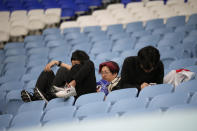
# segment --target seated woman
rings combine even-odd
[[[99,66],[99,73],[101,74],[102,78],[98,83],[97,81],[97,92],[104,92],[107,97],[108,94],[109,93],[114,90],[119,89],[118,84],[121,78],[118,75],[119,71],[119,67],[117,63],[113,61],[109,61],[107,62],[101,63]]]
[[[47,64],[43,72],[42,72],[37,80],[35,88],[33,93],[30,93],[25,90],[21,90],[21,96],[23,101],[26,102],[38,100],[44,100],[47,102],[52,99],[57,97],[66,98],[70,97],[71,96],[75,96],[75,98],[79,97],[79,96],[84,94],[96,92],[96,81],[94,63],[90,60],[88,55],[83,51],[79,50],[77,50],[72,53],[71,61],[72,65],[69,65],[60,61],[58,61],[54,60]],[[51,69],[51,67],[55,66],[56,65],[60,67],[55,75]]]
[[[138,93],[137,96],[138,96],[140,91],[147,86],[154,84],[159,84],[163,83],[164,73],[164,66],[161,60],[160,59],[160,55],[159,50],[152,46],[148,46],[139,50],[138,54],[137,56],[133,56],[127,57],[124,61],[121,73],[121,77],[120,86],[122,88],[136,88],[138,89]]]

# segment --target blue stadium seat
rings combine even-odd
[[[31,42],[39,41],[43,41],[44,37],[41,35],[28,35],[30,36],[26,36],[24,39],[24,43]]]
[[[189,66],[195,65],[197,61],[196,60],[195,58],[184,58],[186,59],[181,59],[174,61],[169,65],[169,69],[172,69],[170,70],[175,69],[181,69],[186,67]]]
[[[146,30],[143,30],[139,31],[133,32],[131,36],[138,39],[141,37],[143,37],[147,36],[151,34],[151,32]]]
[[[9,129],[11,130],[19,128],[36,127],[41,127],[41,124],[40,120],[42,116],[43,112],[44,111],[28,111],[26,112],[18,113],[13,119],[12,121]]]
[[[187,25],[195,25],[196,27],[197,23],[197,14],[194,14],[190,15],[190,16],[187,22]]]
[[[24,48],[15,48],[11,49],[7,49],[5,52],[5,56],[9,56],[20,55],[25,55],[26,53],[26,49]]]
[[[178,93],[171,93],[158,95],[154,97],[150,103],[148,108],[158,109],[159,108],[163,111],[167,111],[165,110],[172,106],[176,105],[185,104],[187,103],[188,96],[187,92],[180,92],[182,93],[178,92],[180,93],[176,92]]]
[[[112,105],[110,112],[111,113],[117,113],[121,115],[121,114],[131,110],[137,110],[141,108],[141,109],[146,107],[147,102],[146,99],[133,98],[129,98],[127,99],[123,99],[118,101],[113,104],[115,105]]]
[[[46,103],[45,102],[44,100],[40,100],[36,101],[32,101],[27,103],[22,104],[18,109],[17,113],[20,113],[28,111],[33,111],[38,110],[39,111],[43,111],[44,108]]]
[[[160,27],[162,28],[154,29],[152,33],[154,35],[161,35],[162,36],[168,33],[172,33],[174,31],[173,28],[167,27]]]
[[[8,92],[12,90],[23,89],[24,83],[20,81],[9,81],[11,82],[7,82],[1,85],[0,91],[4,91]]]
[[[83,28],[83,32],[88,34],[94,32],[101,31],[101,26],[88,26]]]
[[[19,55],[15,56],[9,56],[4,59],[4,63],[9,63],[12,62],[10,63],[15,62],[22,62],[26,61],[27,57],[26,55]]]
[[[183,82],[180,84],[175,88],[175,92],[189,92],[191,95],[195,93],[196,92],[197,92],[196,86],[197,82],[197,80],[191,80],[189,81]]]
[[[99,101],[92,103],[90,103],[86,104],[79,107],[79,108],[76,112],[75,117],[79,118],[80,120],[84,118],[84,117],[91,116],[98,114],[100,114],[107,113],[110,107],[110,103],[101,101],[97,102]]]
[[[133,38],[129,38],[127,39],[120,39],[114,42],[112,49],[112,51],[117,51],[122,52],[126,50],[130,50],[134,48],[136,41],[136,39],[135,38],[131,39]]]
[[[184,32],[187,36],[191,31],[196,29],[195,25],[184,25],[186,26],[181,26],[176,28],[175,31],[176,32]]]
[[[104,100],[104,98],[105,94],[102,92],[98,92],[100,93],[91,93],[82,95],[78,98],[77,99],[75,103],[75,106],[78,106],[76,107],[81,106],[89,103],[100,102]]]
[[[169,84],[159,84],[155,85],[149,86],[141,90],[140,95],[139,93],[139,98],[144,98],[148,99],[149,102],[155,97],[158,95],[172,92],[173,88],[173,86]]]
[[[121,53],[121,57],[125,58],[131,56],[137,56],[138,50],[131,49],[133,50],[127,50]]]
[[[166,23],[166,27],[173,27],[184,26],[185,24],[185,18],[186,20],[185,16],[173,16],[175,17],[171,17],[167,19]]]
[[[46,111],[42,121],[45,123],[46,122],[53,120],[64,119],[68,119],[73,118],[75,110],[76,110],[76,107],[74,106],[62,106],[60,107],[55,107],[51,109]]]
[[[3,114],[1,115],[0,116],[0,129],[5,129],[6,131],[6,128],[9,128],[10,123],[13,117],[13,115],[11,114]]]
[[[46,28],[48,29],[44,29],[42,33],[42,35],[47,36],[45,35],[54,34],[60,34],[60,29],[58,28]]]
[[[45,111],[58,107],[67,106],[72,106],[74,103],[75,99],[72,95],[72,97],[70,97],[67,99],[61,98],[57,98],[50,100],[46,106]]]
[[[127,24],[126,27],[125,31],[128,33],[132,34],[134,32],[140,31],[144,30],[143,24],[140,20],[140,22],[132,22]]]
[[[145,30],[151,30],[151,31],[156,29],[165,27],[164,20],[160,18],[156,19],[150,20],[147,21],[145,26]]]
[[[107,102],[111,102],[112,104],[119,100],[123,99],[132,98],[136,97],[137,93],[137,89],[135,88],[127,88],[125,89],[115,90],[109,93],[105,100]]]
[[[191,100],[190,103],[191,104],[197,105],[197,95],[196,91],[194,95],[193,95]]]
[[[17,109],[21,106],[20,105],[24,103],[21,98],[21,90],[23,89],[18,89],[20,90],[11,90],[11,91],[7,93],[6,100],[6,112],[14,115],[17,113]]]
[[[67,28],[63,29],[63,34],[66,35],[72,32],[74,33],[74,32],[78,33],[77,32],[79,33],[81,29],[79,28],[81,27],[74,27],[70,28]]]
[[[9,42],[5,44],[4,49],[4,50],[16,48],[24,48],[24,43],[22,42]]]
[[[119,53],[115,51],[111,52],[107,52],[99,53],[96,57],[95,59],[98,60],[96,59],[101,59],[105,61],[110,61],[112,58],[120,56],[119,55]]]
[[[156,44],[160,41],[161,37],[160,35],[148,35],[146,36],[143,37],[143,36],[139,39],[139,43],[140,42],[153,43],[154,45],[158,45]]]

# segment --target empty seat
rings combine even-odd
[[[97,102],[99,101],[92,103],[88,103],[79,107],[79,108],[76,112],[75,117],[80,118],[78,119],[82,119],[87,116],[94,116],[92,115],[107,113],[108,110],[110,106],[110,103],[101,101]]]
[[[88,103],[97,102],[103,101],[104,99],[105,94],[102,92],[98,92],[100,93],[93,93],[85,94],[81,96],[78,98],[77,99],[75,103],[75,106],[80,106],[84,105]]]
[[[45,111],[58,107],[67,106],[72,106],[74,104],[75,98],[74,97],[70,97],[67,99],[61,98],[57,98],[50,100],[46,106]]]
[[[146,101],[147,103],[146,99],[134,98],[127,98],[129,99],[124,99],[117,101],[116,101],[114,105],[112,105],[110,112],[110,113],[114,112],[112,113],[119,113],[121,116],[121,114],[132,110],[136,110],[141,109],[146,107]]]
[[[166,24],[167,27],[173,27],[184,26],[185,24],[185,16],[173,16],[175,17],[171,17],[167,19]]]
[[[177,93],[179,92],[175,93],[162,94],[154,97],[150,103],[148,108],[159,108],[163,111],[164,111],[170,107],[176,105],[182,104],[186,104],[188,97],[188,96],[187,92],[183,92],[179,93],[181,92]]]
[[[51,121],[53,120],[64,119],[68,119],[72,118],[76,109],[76,107],[72,106],[63,106],[61,107],[56,107],[46,111],[42,121],[45,122]]]
[[[46,101],[40,100],[38,101],[34,101],[22,104],[19,108],[18,111],[18,113],[29,111],[35,110],[34,111],[36,110],[43,111],[44,108],[46,103],[44,102]]]
[[[13,117],[13,115],[11,114],[3,114],[1,115],[0,116],[0,129],[4,128],[4,129],[8,128]]]
[[[119,100],[122,99],[132,98],[136,97],[137,93],[137,89],[135,88],[125,88],[127,89],[122,89],[113,91],[109,93],[105,100],[106,102],[110,102],[114,103]]]
[[[30,111],[26,112],[18,113],[13,119],[10,126],[10,129],[22,128],[29,127],[41,127],[41,122],[40,122],[43,112],[41,111]]]
[[[170,93],[173,89],[173,86],[169,84],[159,84],[155,85],[149,86],[141,90],[140,95],[139,93],[139,98],[148,98],[150,100],[156,96],[160,94]]]
[[[184,58],[186,59],[181,59],[173,61],[169,66],[169,69],[172,69],[170,70],[175,69],[180,69],[184,68],[188,66],[196,65],[196,61],[197,62],[195,58]]]

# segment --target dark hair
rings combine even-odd
[[[118,75],[119,71],[119,66],[116,62],[112,61],[107,61],[109,62],[104,62],[99,65],[99,73],[101,73],[102,67],[107,66],[112,74],[117,73]]]
[[[73,52],[71,58],[71,62],[72,60],[76,60],[80,61],[80,62],[82,65],[84,61],[89,60],[89,57],[86,52],[85,52],[81,50],[77,50]]]
[[[153,68],[157,66],[160,60],[160,55],[159,50],[152,46],[147,46],[139,50],[138,54],[138,58],[139,62],[143,67],[143,68],[148,70],[152,68],[153,66]]]

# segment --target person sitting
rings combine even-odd
[[[120,87],[123,88],[136,88],[138,89],[138,93],[137,96],[138,96],[140,91],[144,88],[150,85],[155,84],[161,84],[163,83],[164,73],[164,66],[161,60],[160,59],[160,55],[159,50],[152,46],[146,46],[138,51],[138,55],[136,56],[132,56],[125,58],[124,62],[123,63],[121,74]]]
[[[94,63],[90,60],[88,55],[83,51],[79,50],[77,50],[72,53],[71,60],[72,65],[69,65],[60,61],[54,60],[48,63],[45,68],[41,73],[37,80],[35,88],[33,93],[30,93],[25,90],[22,90],[21,93],[22,101],[27,102],[38,100],[44,100],[47,102],[52,99],[58,97],[63,98],[67,98],[71,96],[75,96],[75,98],[78,98],[79,96],[84,94],[96,92],[96,83],[95,70]],[[60,67],[57,72],[55,76],[54,72],[51,69],[51,67],[55,66],[55,65]]]
[[[105,94],[105,96],[109,95],[107,94],[114,90],[119,89],[118,84],[121,78],[118,75],[119,71],[119,67],[117,63],[113,61],[107,61],[109,62],[104,62],[99,65],[99,73],[101,74],[102,78],[98,83],[97,81],[97,92],[104,92]]]

